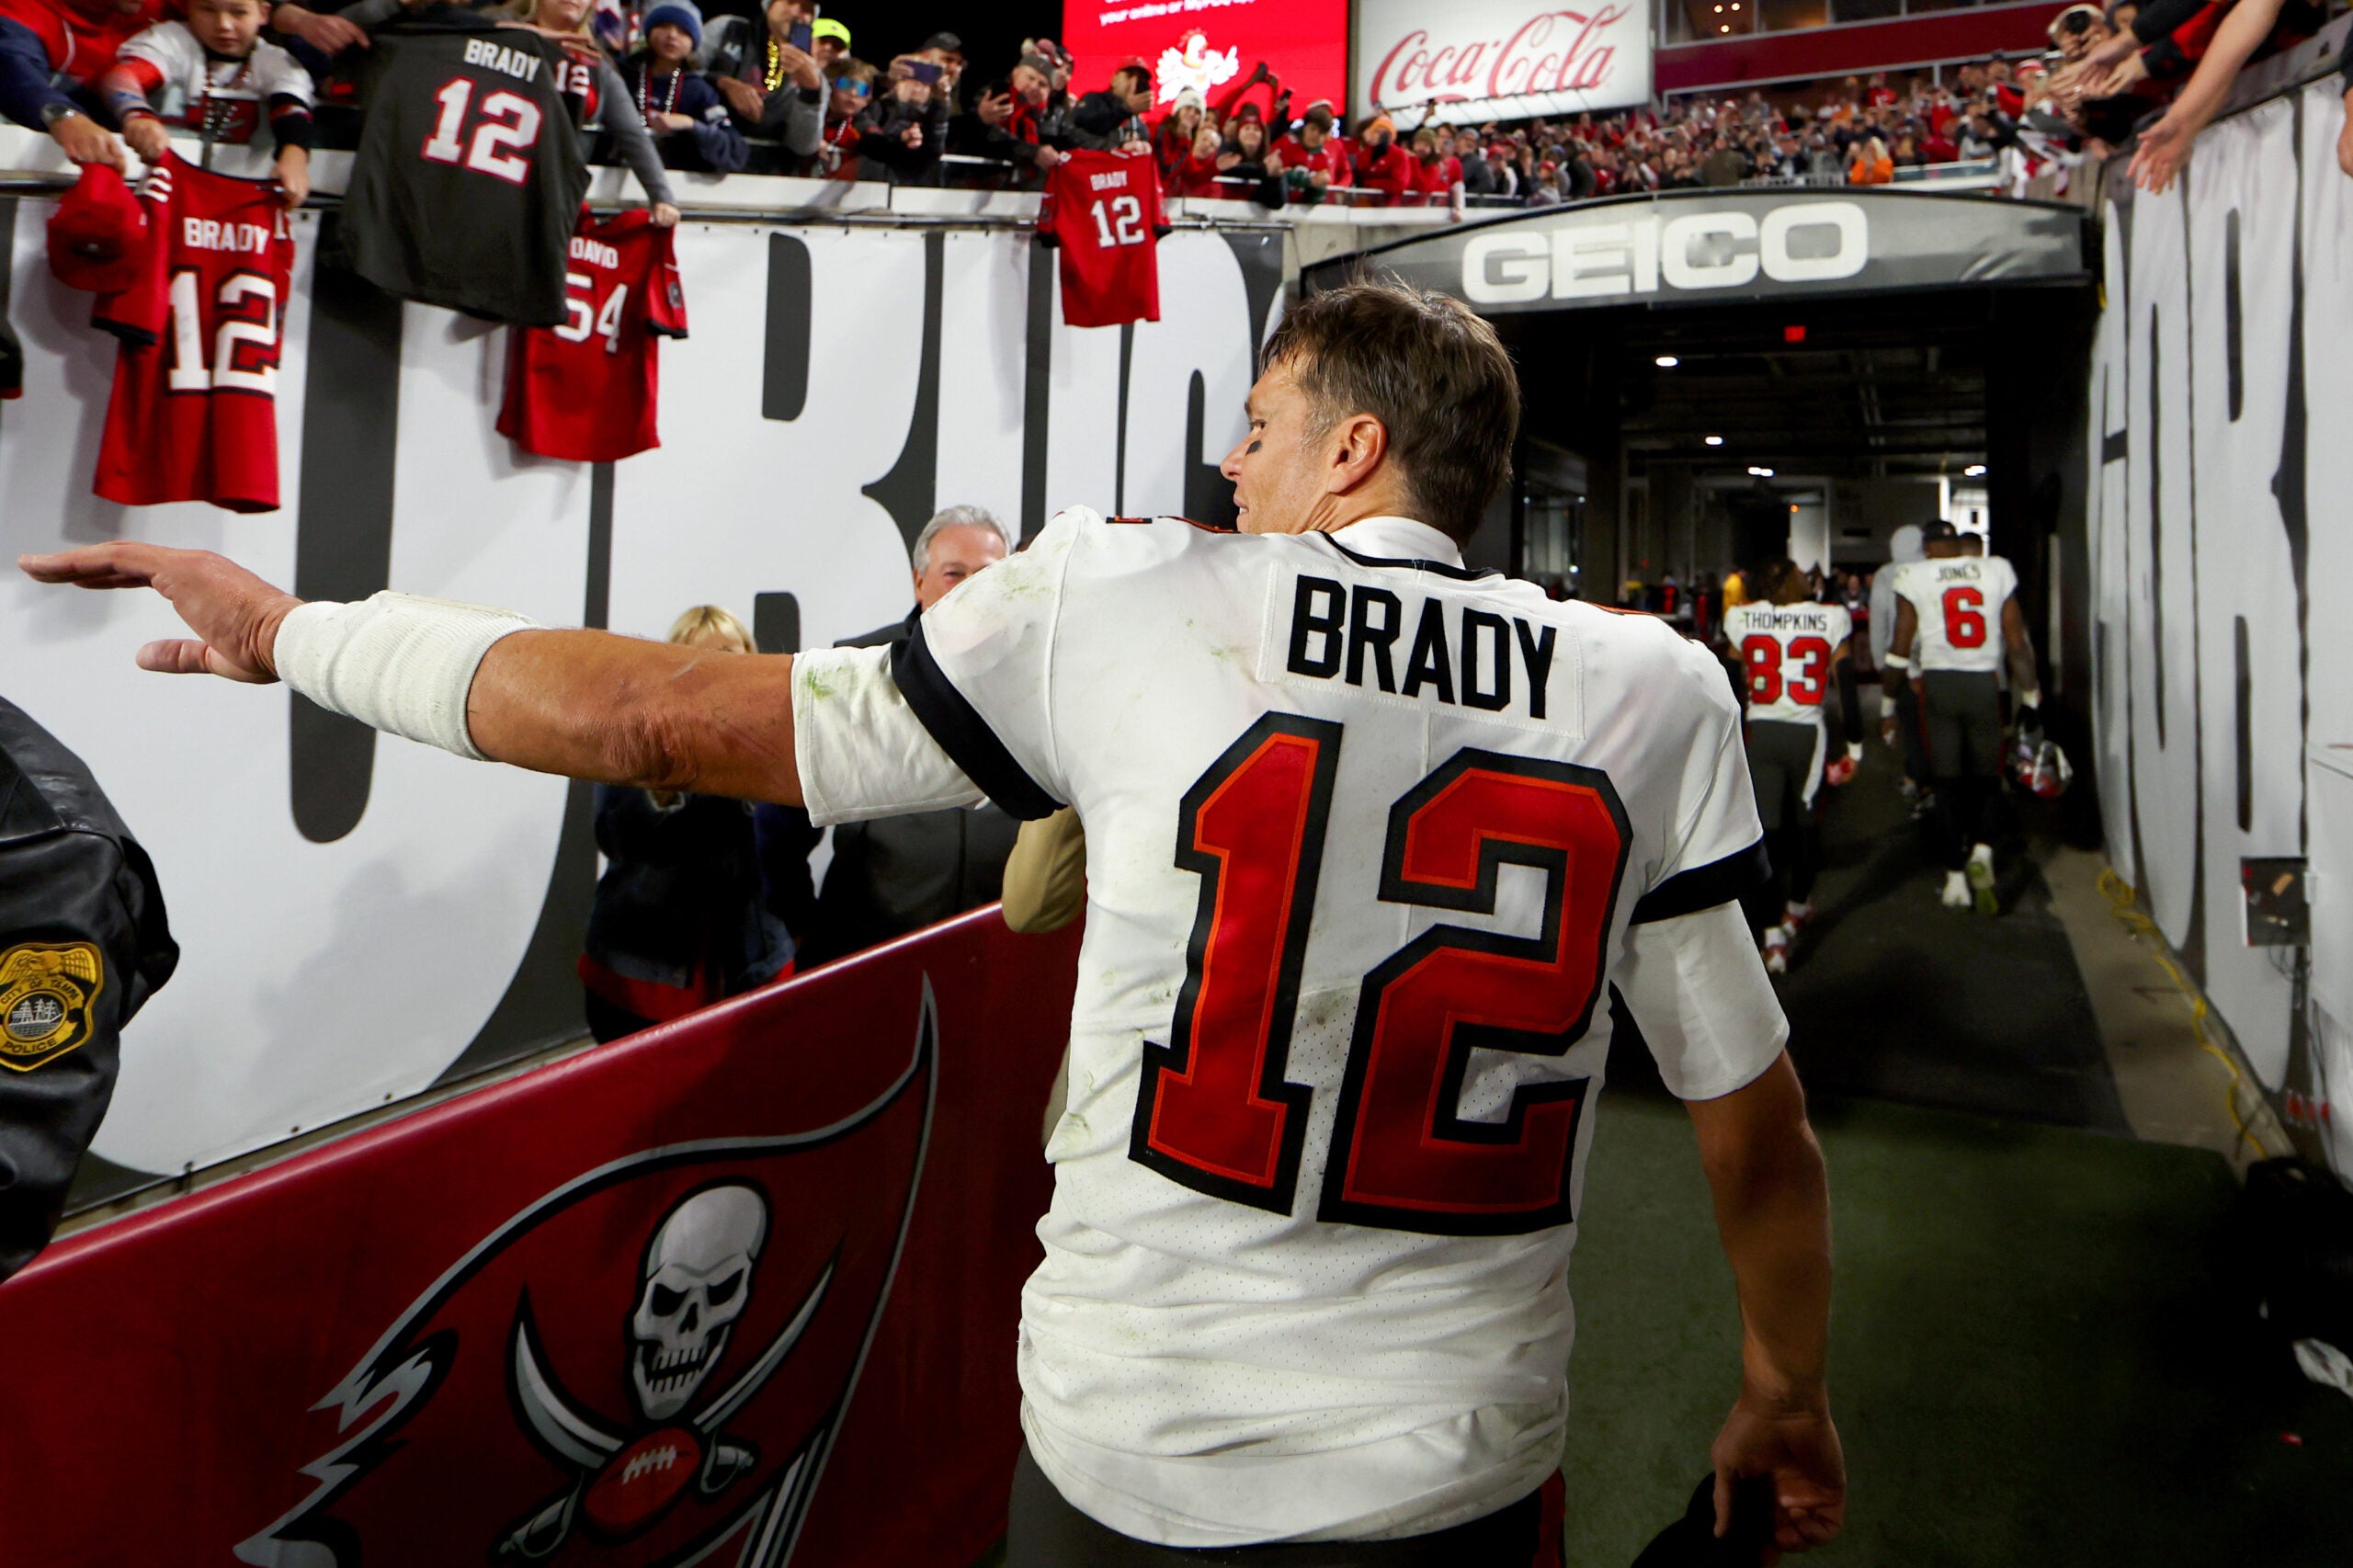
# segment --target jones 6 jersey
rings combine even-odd
[[[1913,605],[1917,621],[1912,662],[1920,670],[1995,672],[2004,665],[2003,608],[2018,586],[2015,570],[2006,557],[1991,556],[1933,558],[1906,562],[1897,567],[1896,593]]]
[[[1658,620],[1550,601],[1533,585],[1466,570],[1445,534],[1401,517],[1298,537],[1214,534],[1176,519],[1116,525],[1080,509],[1061,514],[1026,551],[960,585],[896,648],[801,654],[793,696],[801,778],[813,816],[826,823],[992,799],[1025,818],[1071,802],[1086,826],[1090,903],[1073,1021],[1069,1107],[1048,1148],[1058,1176],[1041,1265],[1026,1288],[1018,1358],[1030,1453],[1075,1506],[1131,1537],[1187,1547],[1413,1535],[1474,1517],[1533,1491],[1559,1464],[1573,1324],[1565,1277],[1616,984],[1677,1093],[1708,1097],[1737,1089],[1771,1063],[1786,1030],[1733,899],[1752,878],[1760,835],[1733,697],[1713,657]]]
[[[294,251],[285,212],[265,184],[210,174],[167,153],[138,190],[152,236],[145,268],[133,287],[97,301],[92,322],[122,340],[93,489],[105,498],[131,506],[199,500],[245,512],[272,510],[279,505],[276,394],[282,330]]]
[[[525,450],[543,456],[583,461],[613,461],[657,446],[658,339],[687,336],[687,316],[673,243],[675,229],[654,227],[643,210],[631,210],[600,222],[584,210],[571,246],[566,281],[568,319],[561,327],[515,328],[510,347],[508,385],[497,428]]]
[[[1816,604],[1775,605],[1749,602],[1726,611],[1723,625],[1729,644],[1742,665],[1751,717],[1799,722],[1819,722],[1823,703],[1835,681],[1835,657],[1852,631],[1850,615],[1843,607]]]
[[[1074,326],[1101,326],[1159,319],[1156,239],[1165,229],[1154,159],[1097,151],[1081,151],[1069,154],[1050,175],[1040,211],[1040,231],[1058,250],[1064,321]]]

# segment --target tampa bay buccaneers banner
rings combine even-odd
[[[1018,1294],[1050,1186],[1037,1130],[1068,1016],[1074,943],[1010,935],[991,909],[854,960],[513,1079],[63,1242],[0,1291],[0,1332],[15,1347],[0,1386],[0,1429],[14,1434],[0,1482],[8,1564],[248,1563],[300,1568],[505,1562],[636,1568],[892,1565],[962,1568],[999,1534],[1017,1430],[1013,1355]]]

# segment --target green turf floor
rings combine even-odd
[[[1851,1471],[1848,1534],[1808,1561],[1905,1568],[2174,1564],[2290,1568],[2353,1563],[2353,1400],[2308,1383],[2261,1347],[2220,1269],[2234,1180],[2222,1159],[2204,1152],[1940,1110],[1860,1101],[1814,1107],[1831,1172],[1838,1263],[1831,1387]],[[1736,1383],[1738,1333],[1730,1274],[1717,1245],[1688,1120],[1671,1102],[1620,1093],[1603,1102],[1572,1282],[1581,1328],[1570,1374],[1574,1406],[1566,1459],[1569,1568],[1622,1568],[1687,1498]]]

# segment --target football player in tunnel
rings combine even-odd
[[[1945,906],[1999,914],[1989,820],[2003,767],[2002,676],[2006,665],[2018,730],[2039,733],[2040,696],[2036,656],[2018,598],[2018,575],[2006,558],[1984,553],[1983,536],[1965,536],[1941,518],[1924,528],[1925,559],[1895,567],[1896,621],[1887,664],[1899,677],[1912,680],[1935,790],[1937,838],[1947,873],[1940,896]]]
[[[1309,295],[1282,316],[1228,458],[1241,533],[1063,511],[1023,551],[956,587],[892,646],[726,657],[389,592],[358,604],[301,603],[218,556],[119,540],[24,562],[42,581],[161,590],[195,633],[141,651],[145,667],[286,684],[332,710],[465,756],[604,781],[806,805],[821,824],[993,800],[1024,820],[1073,805],[1085,823],[1091,904],[1074,1006],[1069,1103],[1048,1148],[1056,1185],[1016,1346],[1026,1445],[1013,1475],[1008,1568],[1166,1562],[1169,1549],[1256,1547],[1253,1562],[1385,1563],[1555,1563],[1573,1314],[1566,1282],[1616,987],[1694,1124],[1743,1317],[1742,1373],[1711,1453],[1720,1528],[1740,1477],[1767,1478],[1776,1549],[1799,1551],[1840,1532],[1846,1477],[1825,1387],[1830,1269],[1827,1187],[1776,1000],[1738,905],[1762,859],[1736,701],[1712,655],[1654,618],[1616,615],[1464,565],[1461,550],[1509,469],[1519,389],[1492,326],[1447,296],[1366,283]]]
[[[1810,899],[1821,861],[1820,791],[1823,785],[1841,786],[1851,780],[1861,754],[1864,734],[1851,641],[1851,618],[1842,606],[1813,603],[1804,571],[1786,559],[1759,573],[1765,597],[1734,607],[1724,615],[1725,635],[1741,669],[1747,707],[1745,750],[1772,867],[1772,878],[1750,903],[1752,926],[1758,929],[1767,970],[1785,971],[1798,936],[1813,914]],[[1844,743],[1826,764],[1830,748],[1824,704],[1836,679]]]

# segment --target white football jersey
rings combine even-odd
[[[1074,803],[1086,829],[1089,901],[1073,1023],[1067,1108],[1047,1149],[1057,1176],[1040,1266],[1025,1288],[1018,1354],[1026,1437],[1037,1464],[1076,1507],[1130,1537],[1182,1547],[1408,1536],[1477,1517],[1534,1491],[1560,1462],[1573,1319],[1565,1276],[1617,984],[1678,1095],[1712,1098],[1747,1085],[1778,1057],[1787,1028],[1733,900],[1759,868],[1761,841],[1733,698],[1714,658],[1658,619],[1549,601],[1533,585],[1466,570],[1446,535],[1406,518],[1370,518],[1332,535],[1225,536],[1175,519],[1118,525],[1080,508],[1060,514],[1026,551],[958,585],[897,648],[801,654],[793,683],[799,771],[820,824],[992,799],[1025,818]]]
[[[2017,592],[2018,579],[2012,564],[2004,557],[1990,555],[1925,559],[1896,565],[1895,592],[1914,606],[1917,622],[1912,654],[1914,667],[1919,670],[1995,672],[2004,667],[2005,647],[2001,623],[2004,604]]]
[[[149,96],[151,104],[168,123],[202,129],[210,114],[217,116],[215,130],[220,140],[241,143],[251,140],[255,130],[267,120],[268,100],[277,96],[288,96],[309,107],[315,100],[311,75],[283,47],[257,40],[251,55],[240,61],[212,55],[180,20],[162,20],[125,41],[119,57],[151,63],[163,81]]]
[[[1748,691],[1750,717],[1821,724],[1823,702],[1836,681],[1835,659],[1852,631],[1849,612],[1840,606],[1807,603],[1782,606],[1751,602],[1725,611],[1723,625],[1730,646],[1741,663]]]

